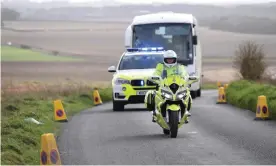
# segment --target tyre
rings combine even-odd
[[[120,102],[117,102],[113,100],[113,111],[123,111],[124,109],[124,103]]]
[[[197,90],[197,96],[200,97],[201,97],[201,88]]]
[[[191,99],[189,97],[188,105],[187,106],[187,110],[190,111],[191,107]],[[185,110],[185,109],[184,108],[184,110]],[[182,118],[182,115],[181,116]]]
[[[169,119],[170,129],[170,137],[172,138],[176,138],[178,133],[178,128],[179,112],[177,111],[171,111],[169,117],[170,115]]]
[[[163,128],[163,132],[165,135],[169,135],[170,134],[170,130],[164,129]]]
[[[192,99],[195,99],[197,96],[197,91],[191,91],[191,95]]]

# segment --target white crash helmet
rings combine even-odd
[[[163,57],[164,55],[164,60],[163,58],[164,64],[168,67],[172,67],[177,64],[177,54],[172,50],[168,50],[164,53]]]

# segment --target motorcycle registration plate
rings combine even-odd
[[[137,95],[146,95],[147,91],[137,91]]]

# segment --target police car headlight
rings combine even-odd
[[[115,80],[115,84],[117,85],[126,84],[130,84],[130,81],[125,79],[123,79],[119,78]]]

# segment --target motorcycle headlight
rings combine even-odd
[[[173,95],[168,92],[163,90],[161,92],[163,97],[165,97],[167,99],[172,99],[173,96],[171,96]]]
[[[172,99],[172,95],[165,93],[163,93],[163,96],[168,99]]]
[[[115,84],[119,85],[124,84],[130,84],[130,81],[125,79],[123,79],[119,78],[115,80]]]
[[[186,95],[186,91],[182,91],[181,93],[180,91],[177,95],[178,100],[179,99],[183,99]]]

